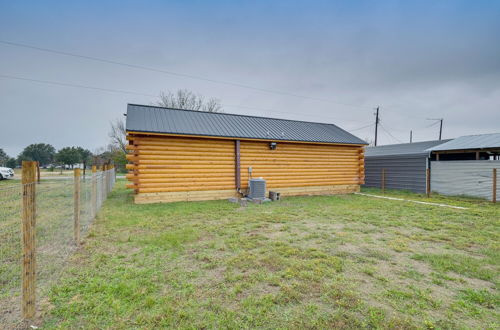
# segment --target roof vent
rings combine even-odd
[[[262,178],[257,178],[253,179],[249,179],[249,193],[248,197],[252,199],[265,199],[266,191],[266,181]]]

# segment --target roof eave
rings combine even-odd
[[[303,143],[318,144],[339,145],[362,146],[368,145],[368,143],[361,143],[339,142],[311,141],[301,140],[292,140],[278,139],[251,137],[227,136],[208,135],[198,134],[171,133],[167,132],[159,132],[136,130],[131,130],[127,129],[126,132],[130,134],[142,134],[146,135],[167,136],[175,136],[188,137],[205,138],[228,139],[232,140],[236,139],[240,140],[257,141],[279,141],[284,142]]]

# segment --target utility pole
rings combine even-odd
[[[440,122],[439,139],[440,141],[442,138],[442,134],[443,122],[444,118],[427,118],[427,120],[431,120],[438,121]],[[428,127],[434,126],[435,124],[435,123],[429,126]]]
[[[412,143],[412,130],[410,130],[410,143]]]
[[[439,140],[443,139],[442,138],[442,134],[443,122],[443,118],[441,118],[440,121],[440,127],[439,136]]]
[[[379,107],[377,107],[376,109],[376,113],[375,130],[375,135],[374,146],[377,146],[378,132],[379,116]]]

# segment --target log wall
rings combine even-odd
[[[154,136],[129,134],[128,174],[126,178],[132,182],[126,187],[134,189],[136,194],[135,201],[139,203],[219,199],[240,196],[236,190],[236,161],[235,140],[170,136]],[[362,146],[335,145],[277,142],[277,150],[271,150],[267,141],[240,141],[240,164],[242,189],[247,189],[249,176],[248,168],[253,167],[252,177],[265,177],[269,189],[279,188],[283,195],[317,194],[324,193],[343,193],[357,191],[364,178],[364,155]]]
[[[358,185],[362,179],[360,170],[363,165],[364,157],[362,147],[357,147],[346,145],[324,145],[318,144],[284,143],[278,142],[276,150],[270,150],[269,142],[241,141],[241,164],[242,188],[248,188],[249,167],[252,167],[252,178],[263,177],[269,189],[277,188],[334,185]]]

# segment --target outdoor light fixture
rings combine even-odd
[[[269,146],[271,150],[275,150],[277,147],[277,143],[275,142],[271,142],[269,145]]]

